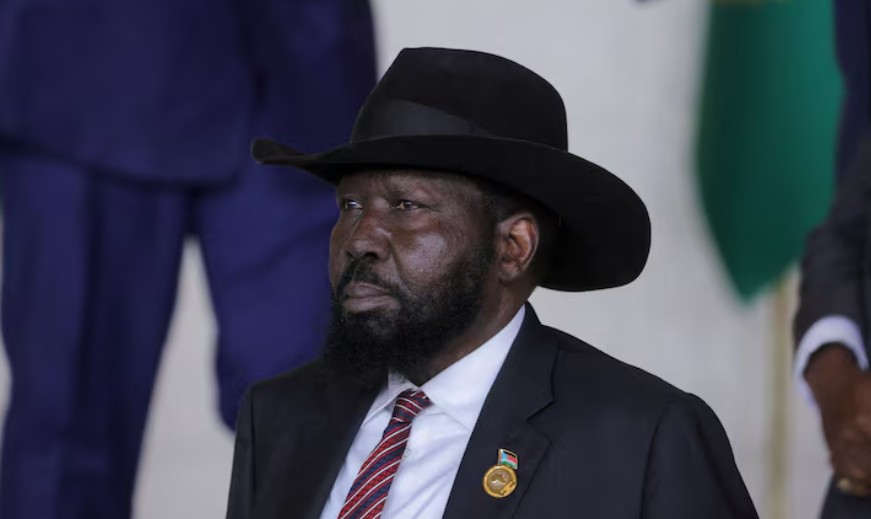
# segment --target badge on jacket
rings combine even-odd
[[[514,453],[505,449],[499,449],[498,453],[497,464],[489,468],[486,472],[483,479],[483,486],[486,493],[492,497],[499,499],[506,497],[514,491],[517,485],[517,480],[516,471],[519,465],[518,456]]]

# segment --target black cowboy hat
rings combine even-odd
[[[336,185],[344,174],[364,169],[401,167],[445,171],[481,177],[500,184],[532,198],[550,209],[561,218],[553,261],[540,285],[569,292],[615,287],[629,283],[643,271],[650,248],[650,222],[645,205],[631,188],[608,171],[567,151],[567,129],[565,109],[560,95],[547,81],[521,65],[495,55],[471,51],[433,48],[404,49],[377,85],[358,114],[349,144],[328,151],[308,154],[267,139],[256,139],[251,152],[259,163],[294,166]]]

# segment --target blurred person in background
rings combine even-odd
[[[837,53],[845,87],[836,168],[838,187],[827,220],[810,235],[802,264],[801,300],[794,324],[796,344],[796,377],[800,388],[818,408],[834,474],[822,513],[824,519],[871,518],[871,376],[868,372],[868,334],[871,323],[871,189],[871,17],[871,3],[867,0],[836,0],[834,4],[836,16]]]
[[[306,175],[288,175],[247,165],[247,145],[253,135],[268,134],[310,149],[336,145],[347,135],[358,107],[374,83],[374,56],[369,6],[364,0],[5,0],[0,3],[0,188],[4,231],[3,254],[2,332],[12,377],[11,397],[5,423],[0,470],[0,516],[4,519],[121,519],[129,517],[138,458],[152,387],[172,311],[184,238],[191,233],[199,238],[218,326],[216,362],[221,417],[233,427],[239,398],[248,382],[291,368],[313,357],[328,321],[327,240],[336,209],[332,190]]]

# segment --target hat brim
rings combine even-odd
[[[304,170],[332,184],[338,184],[343,175],[362,170],[400,167],[447,171],[478,176],[504,185],[537,200],[560,216],[562,221],[552,262],[540,286],[563,291],[585,291],[623,286],[638,277],[647,261],[650,247],[650,221],[645,205],[634,191],[619,178],[593,163],[565,151],[526,141],[480,136],[432,135],[388,137],[356,142],[320,153],[308,154],[267,139],[257,139],[252,146],[252,156],[262,164],[290,166]]]

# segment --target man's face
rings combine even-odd
[[[367,385],[380,383],[389,370],[409,376],[421,369],[449,341],[467,329],[480,310],[487,280],[493,269],[493,228],[486,216],[481,194],[471,182],[458,176],[418,171],[385,172],[373,171],[345,176],[336,189],[340,215],[332,233],[330,252],[330,278],[333,291],[333,320],[328,336],[326,356],[328,362]]]

